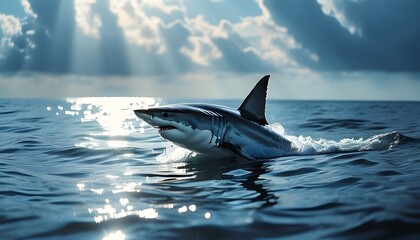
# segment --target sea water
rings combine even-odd
[[[419,239],[420,233],[420,102],[344,102],[322,101],[267,101],[267,113],[268,127],[291,141],[298,150],[290,156],[264,161],[250,161],[204,157],[173,145],[159,136],[157,131],[136,117],[132,109],[181,102],[177,100],[149,98],[74,98],[70,99],[46,99],[40,100],[0,99],[0,239],[279,239]],[[235,107],[241,105],[239,100],[206,101],[191,99],[182,102],[206,102]]]

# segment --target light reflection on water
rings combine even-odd
[[[77,183],[76,185],[80,192],[90,192],[98,198],[98,195],[102,195],[104,204],[99,206],[93,206],[88,208],[87,210],[89,214],[93,215],[93,219],[95,223],[99,223],[110,220],[123,218],[129,216],[137,216],[140,218],[149,219],[153,219],[158,217],[158,212],[153,208],[136,209],[130,202],[128,196],[123,195],[126,193],[139,193],[142,182],[124,182],[120,183],[110,183],[109,188],[112,190],[89,188],[86,187],[86,184],[82,183]]]
[[[95,149],[115,149],[126,148],[130,146],[129,142],[125,140],[111,140],[117,136],[121,137],[128,136],[134,133],[144,133],[144,123],[140,123],[140,128],[138,127],[139,121],[133,113],[134,109],[160,105],[155,98],[69,98],[65,101],[71,104],[70,109],[64,111],[65,115],[80,117],[80,121],[82,124],[91,122],[99,124],[101,130],[89,133],[90,137],[84,137],[85,141],[76,143],[74,146]],[[110,220],[124,218],[128,216],[135,216],[146,219],[153,219],[158,217],[158,212],[153,208],[135,209],[134,206],[129,204],[129,199],[125,197],[120,197],[118,202],[105,198],[103,206],[90,207],[86,210],[93,215],[93,219],[95,223],[99,223]],[[77,183],[78,191],[89,191],[96,195],[102,195],[111,193],[118,196],[125,193],[136,192],[140,192],[141,182],[127,182],[117,183],[111,182],[109,187],[114,189],[108,191],[103,188],[92,188],[86,189],[85,183]],[[107,235],[104,239],[125,239],[125,235],[120,231],[116,231]],[[112,181],[120,177],[111,169],[107,173],[106,177]],[[125,171],[122,176],[131,176],[133,171]],[[133,154],[123,154],[124,157],[129,158]],[[100,136],[107,136],[111,138],[107,139],[100,138]],[[58,106],[58,110],[63,110],[63,106]]]
[[[76,143],[76,147],[84,147],[93,149],[116,148],[125,148],[131,144],[125,140],[101,140],[101,136],[112,137],[120,137],[129,136],[134,133],[144,133],[146,124],[137,118],[133,112],[133,110],[141,108],[146,108],[154,106],[159,106],[159,99],[142,97],[140,98],[67,98],[66,102],[70,104],[70,109],[64,110],[62,106],[58,106],[59,110],[64,111],[65,115],[80,117],[80,123],[97,123],[102,128],[98,131],[93,131],[89,133],[90,137],[85,137],[85,141]]]
[[[149,98],[69,98],[65,101],[70,104],[69,110],[62,106],[58,106],[58,115],[62,112],[68,116],[80,118],[80,124],[97,124],[100,128],[90,132],[88,137],[83,137],[83,141],[75,142],[76,147],[95,149],[128,149],[133,143],[123,138],[134,135],[145,134],[145,129],[147,125],[136,117],[133,112],[134,109],[151,107],[159,105],[159,99]],[[85,210],[92,216],[94,223],[99,224],[108,221],[134,216],[143,219],[159,219],[158,209],[165,209],[181,215],[188,212],[193,213],[199,208],[193,203],[188,205],[178,205],[170,202],[155,204],[137,204],[138,199],[133,199],[133,193],[141,197],[143,184],[158,184],[166,178],[159,176],[140,178],[144,181],[129,181],[140,179],[136,175],[142,173],[131,168],[121,169],[108,169],[104,177],[76,183],[78,191],[92,194],[96,198],[102,198],[102,204],[92,204]],[[179,161],[196,155],[188,151],[177,147],[170,147],[161,154],[156,157],[158,172],[171,172],[179,177],[172,179],[177,181],[196,178],[194,174],[188,174],[185,162]],[[125,239],[126,235],[119,229],[108,234],[102,239]],[[212,213],[205,211],[200,213],[204,219],[210,219]],[[133,153],[127,153],[119,156],[128,159],[133,157]],[[47,111],[51,111],[55,107],[48,107]],[[102,185],[96,188],[95,185]]]
[[[124,240],[125,238],[125,234],[120,230],[119,230],[115,232],[112,232],[106,235],[103,239],[104,240]]]

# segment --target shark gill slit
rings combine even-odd
[[[222,146],[223,141],[224,129],[224,118],[223,116],[219,116],[218,119],[218,133],[217,137],[218,141],[216,147],[218,147],[218,148]]]
[[[216,147],[219,147],[220,143],[219,142],[220,138],[219,140],[220,130],[220,118],[217,114],[215,117],[215,134],[214,132],[216,139],[215,143]]]
[[[223,126],[223,117],[221,117],[223,116],[219,117],[219,129],[218,134],[219,132],[218,141],[218,147],[220,147],[222,143]]]
[[[213,142],[212,141],[214,136],[214,116],[212,116],[212,120],[211,133],[211,137],[209,143],[209,144]]]
[[[227,126],[225,118],[222,116],[222,130],[221,137],[220,146],[222,146],[224,142],[225,135]]]

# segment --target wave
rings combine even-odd
[[[413,141],[414,139],[406,136],[396,131],[380,134],[367,138],[345,138],[337,141],[321,138],[317,140],[309,136],[295,136],[286,134],[284,127],[280,123],[276,123],[266,126],[270,129],[290,141],[296,150],[294,152],[300,155],[313,154],[338,153],[366,151],[374,151],[390,149],[394,148],[397,145]],[[293,155],[292,151],[291,155]]]

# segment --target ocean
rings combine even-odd
[[[290,140],[298,147],[311,146],[317,153],[303,151],[295,155],[268,160],[244,161],[200,156],[173,145],[159,136],[157,131],[134,116],[133,109],[179,102],[204,102],[237,107],[241,100],[178,100],[151,98],[70,98],[66,99],[0,99],[0,239],[251,239],[420,239],[420,102],[272,101],[267,102],[268,127]]]

